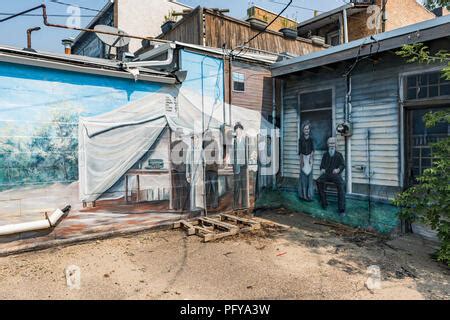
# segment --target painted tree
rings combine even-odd
[[[436,230],[441,241],[441,246],[437,254],[437,259],[449,265],[450,267],[450,136],[432,145],[433,162],[431,168],[426,170],[417,180],[418,184],[410,188],[396,197],[394,203],[400,207],[401,211],[401,217],[409,222],[420,221],[428,225],[434,230]],[[447,63],[447,67],[443,69],[443,77],[450,81],[450,54],[446,51],[440,51],[433,55],[430,52],[429,48],[422,44],[416,44],[412,45],[405,45],[397,54],[402,57],[407,58],[409,63]],[[424,118],[425,125],[429,128],[435,127],[438,123],[445,123],[450,124],[450,108],[443,111],[427,113]]]

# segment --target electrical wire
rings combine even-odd
[[[76,4],[73,4],[60,1],[56,0],[50,0],[51,3],[53,3],[61,5],[68,7],[77,7],[84,10],[88,11],[99,12],[103,12],[100,10],[87,7],[80,6]]]
[[[46,16],[51,17],[62,17],[66,18],[73,17],[73,15],[61,14],[49,14]],[[42,17],[42,14],[24,14],[20,16],[31,17]],[[92,18],[97,16],[95,15],[76,15],[76,17],[88,18]],[[14,15],[14,13],[10,13],[0,12],[0,16],[9,16]]]
[[[291,5],[293,1],[294,0],[290,0],[289,2],[284,8],[270,23],[266,25],[264,29],[260,31],[240,46],[242,47],[238,54],[234,55],[236,56],[239,56],[242,52],[247,44],[248,44],[264,32],[284,13]],[[232,49],[229,55],[232,56],[235,49],[236,48]]]
[[[300,9],[315,12],[325,12],[322,10],[320,10],[309,7],[305,7],[293,4],[292,3],[291,7]],[[281,5],[286,5],[286,3],[273,0],[261,0],[268,2]]]

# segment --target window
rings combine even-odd
[[[447,123],[438,123],[435,127],[429,128],[426,127],[423,119],[426,113],[430,112],[434,112],[447,109],[446,107],[436,108],[431,108],[413,108],[407,111],[406,115],[407,133],[406,137],[407,149],[407,182],[409,186],[417,183],[416,178],[423,174],[424,171],[432,166],[433,160],[432,144],[447,138],[450,134],[450,125]]]
[[[311,122],[311,136],[313,140],[315,150],[327,150],[327,141],[329,137],[333,136],[333,119],[332,108],[333,104],[332,99],[333,95],[331,89],[326,90],[300,94],[299,98],[300,114],[300,119],[299,130],[301,136],[301,128],[303,123],[307,121]]]
[[[244,92],[245,90],[245,75],[241,73],[233,72],[232,79],[233,77],[233,90],[239,92]]]
[[[438,71],[438,72],[425,73],[423,74],[408,76],[406,79],[406,100],[414,100],[427,99],[450,95],[450,81],[443,78],[442,73]]]
[[[339,30],[332,32],[328,34],[327,35],[327,44],[331,45],[332,46],[336,46],[340,44],[340,34]]]

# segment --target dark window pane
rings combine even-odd
[[[444,84],[446,85],[442,85],[440,89],[440,93],[441,97],[443,95],[450,95],[450,84]]]
[[[413,157],[419,157],[420,155],[420,148],[413,148]]]
[[[409,88],[416,87],[417,83],[416,82],[417,77],[415,76],[408,76],[407,81],[407,87]]]
[[[408,99],[416,99],[417,97],[417,92],[416,88],[410,88],[412,89],[408,89],[407,98]]]
[[[438,90],[438,86],[430,86],[429,89],[429,97],[437,97],[439,94]]]
[[[422,99],[428,97],[427,87],[423,86],[419,88],[418,97],[420,99]]]
[[[237,91],[241,92],[245,91],[245,84],[242,82],[234,82],[234,90]]]
[[[429,148],[423,148],[422,151],[422,157],[430,157],[431,155],[431,149]]]
[[[431,159],[422,159],[422,168],[430,168],[431,166]]]
[[[440,83],[439,82],[439,78],[440,80],[441,74],[439,73],[433,73],[429,74],[429,84],[431,85]]]
[[[300,95],[300,107],[302,111],[326,108],[332,108],[332,90],[323,90],[325,91],[320,91],[303,94]]]
[[[426,74],[422,75],[421,74],[418,78],[419,82],[419,86],[426,86],[428,83],[428,75]]]

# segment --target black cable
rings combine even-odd
[[[239,56],[242,52],[243,51],[245,46],[264,32],[283,14],[291,5],[293,1],[294,0],[290,0],[288,4],[285,7],[270,23],[266,25],[264,29],[260,31],[255,35],[241,45],[241,49],[240,52],[235,56]],[[233,55],[234,50],[233,48],[229,54],[230,56]]]
[[[72,15],[62,14],[49,14],[46,16],[51,17],[64,17],[66,18],[73,17]],[[42,17],[42,14],[24,14],[20,16],[33,17]],[[75,17],[90,18],[96,17],[96,15],[78,15]],[[9,16],[14,15],[14,13],[10,13],[0,12],[0,16]]]
[[[91,8],[80,6],[76,4],[72,4],[56,0],[50,0],[50,2],[61,5],[69,7],[77,7],[84,10],[96,12],[101,12],[101,10]]]
[[[300,9],[305,10],[316,12],[324,12],[324,11],[312,8],[300,6],[298,5],[294,5],[294,3],[291,7]],[[286,3],[281,2],[273,0],[262,0],[269,2],[282,5],[286,5]]]

